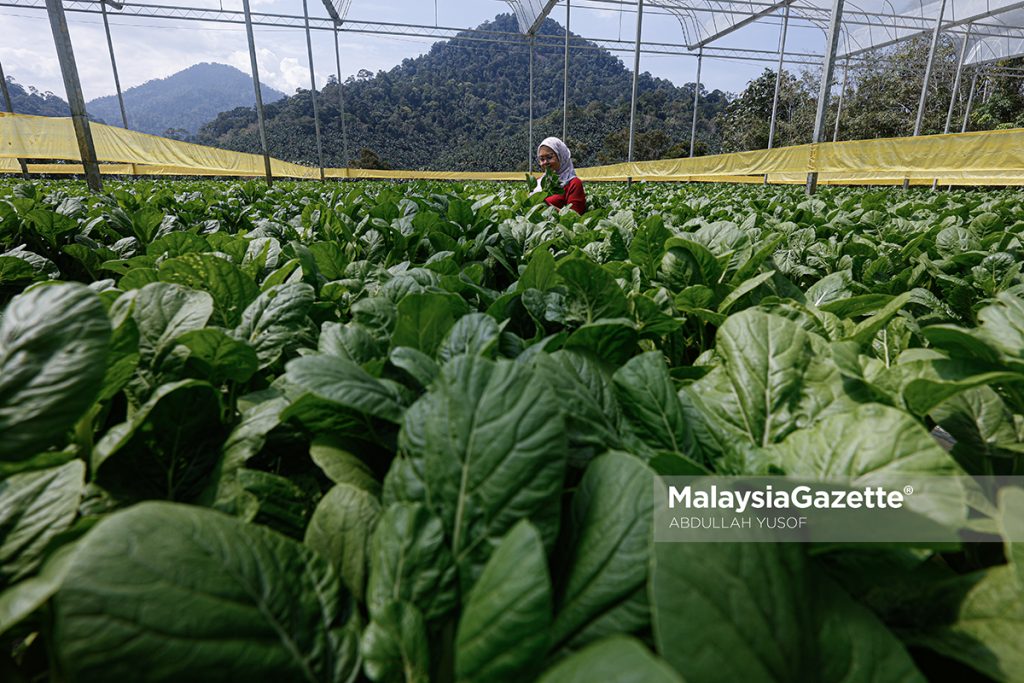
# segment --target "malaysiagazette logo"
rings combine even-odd
[[[718,510],[741,514],[750,511],[779,510],[819,510],[902,509],[905,499],[904,491],[886,489],[880,486],[868,486],[852,490],[815,490],[805,484],[789,489],[776,489],[770,484],[758,489],[734,490],[713,485],[707,488],[695,488],[691,485],[668,487],[668,508],[673,511],[679,507],[689,510]]]

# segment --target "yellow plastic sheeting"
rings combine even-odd
[[[627,163],[579,169],[578,173],[584,181],[621,181],[626,180],[752,183],[763,182],[765,173],[771,183],[804,184],[808,172],[818,171],[821,184],[901,184],[906,177],[914,184],[929,184],[937,177],[942,185],[1024,185],[1024,129],[948,135],[826,143],[694,158]],[[107,173],[150,175],[204,175],[254,177],[264,176],[263,156],[205,147],[99,124],[91,124],[98,160],[121,165],[102,169]],[[0,172],[19,172],[16,158],[78,160],[79,154],[71,119],[0,113]],[[452,171],[395,171],[325,168],[327,178],[466,180],[518,181],[522,173],[483,173]],[[275,178],[319,179],[319,169],[273,159],[271,163]],[[34,172],[47,173],[81,173],[81,166],[49,165]],[[123,164],[134,164],[133,169],[123,170]]]
[[[263,156],[218,149],[174,140],[91,122],[90,127],[98,160],[104,162],[147,164],[152,174],[181,173],[178,169],[186,169],[187,174],[209,174],[239,176],[262,176],[264,172]],[[52,159],[79,161],[80,155],[71,119],[0,113],[0,157]],[[275,177],[307,178],[319,178],[319,170],[291,163],[273,159],[270,166]]]
[[[521,172],[470,172],[448,171],[412,171],[390,170],[348,169],[329,168],[325,170],[325,177],[330,178],[375,179],[406,179],[431,180],[484,181],[523,181],[526,175]]]
[[[405,172],[400,176],[390,175],[397,172],[385,171],[365,171],[353,168],[351,177],[340,174],[331,177],[348,177],[362,179],[388,179],[409,178],[411,173],[420,178],[425,177],[440,180],[486,180],[503,181],[518,180],[521,174],[458,174],[419,172]],[[222,175],[218,173],[180,167],[121,164],[99,164],[100,172],[105,175],[133,175],[143,176]],[[1024,185],[1024,175],[1008,173],[1002,176],[985,176],[953,177],[943,176],[938,179],[940,186],[1011,186]],[[821,174],[819,185],[902,185],[903,179],[895,176],[887,178],[878,177],[862,178],[852,177],[848,174]],[[656,182],[681,182],[763,184],[763,175],[751,176],[706,176],[658,177]],[[29,174],[64,175],[83,175],[82,164],[66,164],[28,164]],[[803,185],[806,181],[806,174],[769,174],[770,184]],[[16,160],[0,158],[0,173],[20,174],[20,168]],[[910,184],[916,186],[930,186],[934,180],[929,178],[910,179]]]
[[[604,166],[576,169],[581,180],[598,180],[619,181],[631,178],[635,180],[675,180],[681,178],[762,176],[766,173],[807,173],[812,161],[812,144],[793,147],[690,158],[642,162],[623,163]]]
[[[983,179],[999,179],[1016,182],[1024,182],[1024,129],[959,134],[840,142],[692,158],[628,163],[581,169],[578,173],[583,180],[672,180],[698,177],[749,176],[782,174],[783,178],[802,175],[815,171],[831,175],[833,181],[842,179],[887,182],[903,178],[932,180],[935,176],[977,183]]]

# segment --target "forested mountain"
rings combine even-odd
[[[452,40],[435,44],[428,53],[375,75],[363,70],[343,85],[350,157],[358,165],[413,169],[512,170],[525,168],[527,162],[529,62],[529,46],[475,42],[462,35]],[[570,101],[568,142],[578,163],[586,165],[624,161],[627,152],[631,72],[613,55],[581,40],[570,56]],[[645,73],[639,82],[636,159],[649,159],[688,154],[694,84],[679,87]],[[317,160],[311,98],[306,90],[266,107],[270,153],[279,158],[315,165]],[[561,133],[563,85],[563,52],[560,45],[535,50],[534,140]],[[255,110],[239,108],[222,114],[198,131],[197,142],[249,152],[259,152]],[[337,83],[332,81],[318,93],[326,165],[344,166]],[[718,149],[719,134],[712,122],[729,101],[726,93],[702,91],[697,151]],[[519,28],[511,14],[503,14],[479,28],[516,33]],[[564,28],[549,18],[539,31],[546,36],[564,36]]]
[[[219,113],[241,106],[253,106],[255,99],[253,84],[249,75],[231,66],[214,63],[199,63],[163,79],[155,79],[128,89],[123,92],[130,128],[147,133],[183,138],[195,133],[199,127],[215,118]],[[87,104],[87,111],[94,117],[119,126],[122,120],[116,96],[112,95],[91,100]],[[261,88],[264,103],[283,99],[284,94],[263,84]]]
[[[41,92],[31,85],[23,86],[16,82],[12,76],[7,76],[7,84],[14,112],[21,114],[48,116],[70,116],[70,110],[66,101],[49,91]],[[0,106],[6,111],[5,103],[0,99]]]

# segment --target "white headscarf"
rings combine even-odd
[[[559,176],[559,180],[564,188],[573,178],[577,177],[571,157],[570,151],[563,141],[556,137],[548,137],[543,140],[538,147],[538,155],[541,147],[547,147],[556,153],[560,163]]]

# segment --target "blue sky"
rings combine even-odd
[[[166,76],[201,61],[229,63],[249,73],[249,60],[243,27],[234,25],[160,20],[117,15],[111,11],[111,26],[122,86],[126,88]],[[4,7],[0,9],[0,60],[7,75],[24,84],[65,96],[46,13],[37,9]],[[309,85],[304,32],[296,28],[257,28],[255,34],[263,81],[287,93]],[[417,36],[391,36],[344,33],[341,39],[343,77],[365,68],[375,72],[427,51],[434,40]],[[115,93],[100,16],[68,12],[69,24],[86,100]],[[619,10],[619,5],[575,0],[571,15],[571,31],[586,37],[632,39],[635,34],[635,12]],[[429,0],[352,0],[349,19],[435,24],[435,4]],[[442,26],[473,27],[509,9],[504,0],[437,0],[437,23]],[[705,58],[703,82],[709,87],[737,93],[767,65]],[[641,69],[679,84],[693,82],[696,60],[686,55],[643,55]],[[720,43],[724,46],[776,49],[780,24],[778,18],[740,30]],[[644,40],[682,43],[684,39],[677,19],[657,9],[644,12]],[[335,70],[333,39],[324,32],[314,32],[314,60],[319,88]],[[825,38],[820,30],[794,24],[790,31],[789,48],[820,53]],[[251,0],[254,11],[302,13],[299,0]],[[133,0],[138,2],[241,9],[241,0]],[[319,0],[308,1],[312,16],[327,16]],[[564,25],[565,10],[563,4],[554,9],[551,17]],[[631,68],[632,54],[616,53]]]

